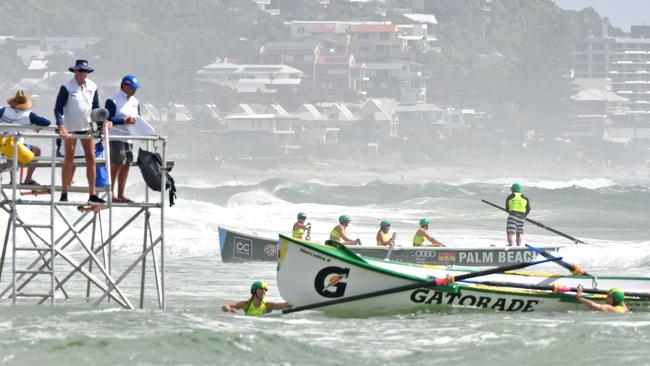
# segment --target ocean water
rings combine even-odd
[[[0,303],[0,365],[333,365],[492,364],[496,365],[601,364],[650,364],[650,312],[616,315],[585,312],[512,314],[457,309],[377,316],[335,317],[315,311],[260,318],[224,313],[219,309],[222,304],[246,299],[251,282],[260,278],[270,283],[269,299],[280,301],[273,263],[222,264],[218,244],[217,226],[222,225],[271,237],[289,231],[298,211],[306,212],[313,226],[312,238],[325,239],[341,213],[353,218],[348,233],[368,244],[373,243],[379,220],[389,218],[401,244],[408,244],[421,217],[431,217],[433,235],[449,246],[505,245],[505,214],[479,201],[485,199],[501,205],[508,192],[509,179],[397,184],[374,181],[361,184],[339,185],[315,181],[301,182],[273,178],[241,181],[233,180],[212,184],[179,179],[177,206],[167,209],[166,238],[166,311],[157,310],[151,270],[147,274],[145,310],[127,311],[105,303],[95,309],[84,299],[85,281],[78,277],[66,287],[73,299],[58,299],[54,307],[32,305],[26,302],[13,307],[5,298]],[[578,263],[590,273],[650,276],[649,188],[644,185],[625,185],[606,179],[573,181],[522,181],[533,208],[531,218],[585,241],[589,245],[569,245],[560,251],[566,260]],[[134,227],[115,243],[113,261],[116,269],[126,268],[141,249],[142,228]],[[525,241],[534,244],[572,244],[565,239],[527,223]],[[126,280],[122,287],[135,305],[138,303],[139,266]],[[0,285],[3,289],[9,284],[8,260]],[[546,265],[541,270],[564,274],[560,266]],[[34,219],[45,219],[46,212],[32,211]],[[115,220],[124,219],[125,213],[114,210]],[[129,193],[136,198],[135,186],[129,185]],[[78,254],[81,249],[72,247],[72,252]]]

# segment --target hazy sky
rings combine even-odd
[[[574,10],[581,10],[587,7],[592,7],[597,10],[600,15],[609,18],[612,25],[621,28],[625,31],[629,31],[631,25],[650,25],[650,0],[554,0],[556,4],[562,8]]]

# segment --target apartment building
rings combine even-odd
[[[626,37],[610,37],[607,33],[607,29],[605,25],[599,34],[592,34],[580,40],[576,46],[575,57],[575,78],[607,78],[611,80],[611,88],[614,93],[629,100],[626,105],[629,109],[631,115],[650,121],[650,26],[633,26],[630,35]]]

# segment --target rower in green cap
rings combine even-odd
[[[521,247],[524,232],[523,229],[525,222],[525,220],[531,209],[530,201],[526,196],[522,194],[522,187],[518,182],[511,185],[511,194],[506,199],[505,209],[509,214],[506,227],[508,246],[514,246],[514,237],[516,234],[516,245]]]
[[[589,299],[583,298],[583,289],[582,285],[578,285],[576,292],[576,298],[580,303],[584,304],[591,309],[597,311],[604,312],[623,313],[630,312],[630,310],[624,302],[625,296],[624,292],[618,288],[614,288],[609,291],[607,295],[606,302],[603,304],[598,303]]]
[[[380,228],[376,236],[376,241],[378,246],[387,246],[395,244],[396,233],[393,233],[393,237],[389,236],[388,232],[390,231],[391,223],[389,220],[385,219],[380,222]]]
[[[430,222],[429,218],[422,218],[419,223],[419,228],[416,232],[413,238],[413,246],[425,246],[442,247],[446,246],[440,242],[430,235],[428,231]],[[426,238],[431,244],[425,245],[424,242]]]
[[[240,301],[236,303],[223,305],[221,309],[225,312],[237,312],[237,310],[244,310],[245,315],[254,316],[264,315],[264,314],[269,313],[274,310],[281,310],[289,308],[293,306],[285,302],[273,302],[265,300],[264,298],[268,290],[268,286],[266,282],[260,281],[258,280],[253,283],[250,290],[251,296],[247,301]]]
[[[338,220],[339,223],[331,230],[329,240],[337,241],[346,245],[361,245],[360,239],[353,240],[349,238],[346,234],[346,229],[351,221],[350,217],[347,215],[341,215]]]
[[[293,238],[302,239],[306,230],[310,230],[311,228],[311,223],[305,223],[307,216],[304,212],[299,212],[297,215],[297,222],[293,224],[292,236]]]

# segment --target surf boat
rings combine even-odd
[[[351,250],[364,256],[400,262],[435,265],[454,265],[483,267],[528,262],[537,258],[537,253],[525,247],[493,247],[489,246],[479,247],[394,247],[391,251],[388,247],[370,246],[348,246]],[[219,226],[218,230],[222,262],[267,261],[276,261],[278,240],[240,232]],[[540,248],[553,253],[558,251],[564,246],[557,245],[553,246],[541,246]]]
[[[650,309],[650,278],[638,277],[620,277],[550,274],[511,271],[499,272],[503,267],[479,271],[471,268],[408,264],[359,256],[347,247],[335,242],[325,245],[295,239],[279,235],[280,249],[278,263],[277,282],[281,296],[295,307],[284,312],[313,309],[320,309],[327,312],[350,312],[354,313],[410,311],[422,309],[438,309],[457,307],[510,312],[525,312],[587,310],[586,306],[576,301],[575,286],[583,285],[586,298],[604,302],[608,289],[619,288],[626,292],[626,303],[634,311]],[[531,263],[511,265],[507,267],[525,267]],[[474,277],[471,281],[464,278]]]

